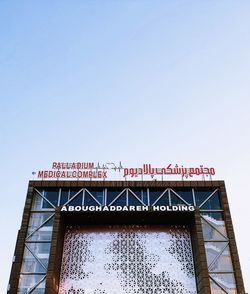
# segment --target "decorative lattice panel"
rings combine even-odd
[[[96,227],[86,229],[85,227],[68,227],[66,231],[63,253],[60,282],[59,294],[141,294],[161,294],[165,293],[178,294],[192,294],[196,293],[196,287],[190,237],[188,229],[184,226],[135,226],[122,226]]]

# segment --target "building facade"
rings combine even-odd
[[[224,181],[30,181],[24,209],[22,223],[18,234],[7,294],[70,294],[112,294],[122,293],[153,294],[166,293],[179,294],[212,293],[245,294],[244,287],[225,187]]]

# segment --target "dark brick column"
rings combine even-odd
[[[200,294],[211,294],[209,277],[206,258],[203,235],[202,231],[202,227],[199,210],[197,209],[196,209],[193,222],[191,226],[191,233],[193,249],[194,262],[196,278],[197,286],[197,293]]]
[[[226,228],[228,236],[231,255],[233,266],[235,277],[237,288],[237,293],[240,294],[245,294],[245,292],[243,280],[241,270],[238,253],[236,243],[231,216],[227,197],[226,192],[226,190],[224,182],[220,182],[220,194],[222,207],[224,212],[224,216]]]
[[[45,294],[57,294],[59,289],[59,286],[60,272],[62,255],[64,239],[64,233],[65,229],[61,216],[60,210],[58,207],[56,210],[54,222],[53,229],[51,244],[50,254],[47,273],[46,278]]]
[[[33,187],[29,185],[28,189],[27,196],[24,208],[21,226],[17,236],[17,240],[14,255],[12,267],[9,282],[9,289],[7,293],[10,294],[15,294],[17,293],[20,274],[22,263],[25,241],[27,233],[29,221],[31,206],[32,206],[33,194]]]

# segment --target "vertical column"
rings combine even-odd
[[[197,208],[194,214],[194,216],[193,223],[191,227],[191,233],[193,249],[194,259],[195,270],[197,285],[197,293],[200,294],[211,294],[210,286],[209,277],[207,266],[206,255],[205,251],[203,235],[202,231],[202,227],[199,210]]]
[[[227,197],[225,186],[223,181],[223,183],[220,183],[220,190],[221,202],[224,213],[224,216],[226,228],[228,236],[231,255],[233,265],[236,284],[238,294],[245,294],[245,291],[242,276],[241,270],[238,253],[235,238],[232,221],[228,202]]]
[[[19,280],[22,263],[26,236],[28,228],[29,219],[33,196],[33,187],[29,185],[25,204],[23,214],[21,227],[18,233],[16,245],[14,255],[12,267],[10,276],[8,289],[7,293],[10,294],[16,294],[18,289]]]
[[[47,274],[46,279],[45,294],[57,294],[59,289],[60,272],[62,255],[63,247],[63,243],[65,227],[63,222],[61,218],[61,215],[60,208],[57,208],[56,211],[54,222],[52,237],[51,244],[50,255]]]

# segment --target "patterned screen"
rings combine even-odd
[[[67,227],[65,236],[60,281],[59,294],[141,294],[160,294],[164,293],[179,294],[192,294],[196,293],[196,286],[190,236],[188,228],[184,226],[144,226],[132,225],[130,226],[111,226],[87,227],[81,226]]]

